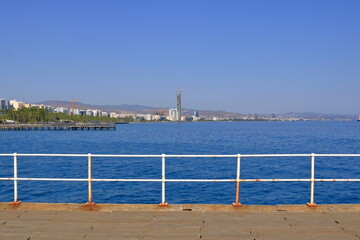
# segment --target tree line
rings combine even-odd
[[[100,117],[81,115],[69,115],[64,113],[60,113],[48,112],[46,109],[34,107],[28,108],[21,108],[17,110],[11,109],[7,110],[5,114],[0,116],[0,122],[5,122],[5,120],[12,120],[18,123],[40,123],[59,122],[63,121],[82,122],[132,122],[135,120],[131,117],[117,118],[104,117]]]

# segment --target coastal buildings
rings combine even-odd
[[[98,109],[89,109],[85,110],[81,109],[69,108],[60,106],[56,107],[52,106],[47,106],[43,104],[35,104],[25,103],[21,101],[13,100],[0,99],[0,114],[5,114],[7,110],[12,109],[17,110],[21,108],[28,108],[33,107],[40,108],[44,109],[49,112],[60,113],[68,114],[69,115],[77,115],[81,116],[88,115],[86,116],[105,117],[110,117],[111,114],[102,111]],[[115,114],[111,116],[115,117]]]
[[[116,112],[112,112],[102,111],[98,109],[83,109],[75,108],[74,101],[72,103],[71,107],[66,107],[63,103],[56,106],[46,106],[42,104],[35,104],[25,103],[20,101],[14,100],[9,101],[1,98],[1,110],[0,114],[4,114],[7,110],[12,108],[15,110],[22,108],[26,108],[33,107],[46,109],[49,112],[60,113],[75,116],[107,117],[114,118],[124,118],[131,119],[131,121],[143,122],[144,121],[150,122],[153,121],[193,121],[193,118],[197,122],[200,118],[195,116],[194,118],[190,115],[183,115],[182,110],[182,100],[181,91],[183,90],[178,90],[176,93],[176,107],[168,109],[168,115],[162,111],[167,109],[154,109],[157,111],[155,114],[147,113],[145,108],[144,113],[121,113],[121,111]]]
[[[11,100],[9,101],[13,109],[14,108],[15,110],[19,110],[18,109],[23,107],[27,108],[31,107],[31,104],[27,103],[24,103],[20,101],[15,100]]]
[[[170,108],[168,114],[168,118],[166,118],[170,121],[180,121],[185,120],[185,116],[183,119],[182,115],[181,94],[181,90],[178,90],[176,94],[176,108]]]
[[[314,120],[321,121],[334,120],[326,117],[320,118],[319,117],[313,118],[305,116],[301,116],[290,114],[285,115],[265,114],[242,114],[220,111],[201,110],[201,117],[198,111],[188,109],[182,109],[182,100],[181,91],[176,91],[176,107],[172,108],[163,108],[159,109],[152,107],[142,109],[124,110],[114,108],[98,109],[94,109],[80,108],[81,105],[85,106],[87,105],[80,104],[75,109],[70,103],[62,102],[60,104],[49,106],[42,104],[32,104],[14,100],[0,99],[0,115],[4,115],[8,109],[12,109],[17,110],[21,108],[25,108],[34,107],[44,109],[48,112],[52,112],[66,114],[73,116],[109,117],[119,119],[125,119],[131,122],[145,122],[168,121],[176,122],[181,121],[308,121]],[[336,119],[341,121],[345,120],[349,121],[356,120],[355,116],[352,118],[350,117],[346,119],[342,118]]]
[[[7,111],[6,110],[10,109],[11,107],[10,102],[8,100],[4,99],[0,99],[0,113],[3,114]]]

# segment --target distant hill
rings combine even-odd
[[[125,113],[139,113],[146,112],[151,110],[158,109],[155,107],[148,106],[142,105],[131,105],[127,104],[115,105],[94,105],[77,102],[75,103],[76,108],[85,110],[88,109],[98,109],[102,111],[110,112]],[[49,101],[44,101],[36,103],[46,105],[57,107],[65,107],[70,108],[71,106],[71,102],[67,101],[47,100]]]
[[[128,104],[112,105],[94,105],[76,102],[76,108],[81,109],[98,109],[102,111],[111,112],[121,113],[126,114],[153,114],[161,109],[170,109],[167,107],[158,107],[142,105],[132,105]],[[357,116],[355,115],[328,114],[307,112],[303,113],[292,112],[284,114],[277,114],[275,115],[290,118],[299,118],[315,120],[356,120]],[[234,119],[246,117],[249,114],[243,114],[223,111],[221,110],[216,111],[214,110],[198,110],[201,116],[211,117],[230,118]],[[67,101],[49,100],[47,101],[38,102],[37,104],[42,104],[51,106],[56,107],[64,107],[71,108],[71,102]],[[192,116],[195,110],[196,109],[183,109],[183,116]],[[166,115],[169,113],[165,110],[162,111]],[[263,114],[257,114],[260,116],[264,116]]]
[[[95,105],[87,104],[79,102],[76,102],[75,106],[79,109],[98,109],[102,111],[129,114],[133,113],[134,114],[153,114],[160,109],[169,109],[169,107],[157,107],[142,105],[132,105],[128,104],[114,105]],[[227,112],[219,110],[220,111],[208,110],[200,110],[200,116],[226,117],[233,118],[238,118],[245,115],[235,113]],[[38,102],[37,104],[41,104],[56,107],[62,107],[71,108],[71,102],[67,101],[49,100],[47,101]],[[195,109],[183,109],[183,116],[193,116]],[[167,115],[167,110],[162,111]]]

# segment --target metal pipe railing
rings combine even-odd
[[[315,171],[315,154],[313,153],[311,153],[311,165],[310,176],[311,174],[310,181],[310,203],[307,204],[310,206],[315,206],[316,204],[314,202],[314,187]]]
[[[13,178],[14,184],[14,201],[12,202],[17,203],[19,202],[18,199],[18,167],[17,165],[18,161],[17,157],[17,153],[14,153],[14,180]]]
[[[238,206],[241,205],[239,201],[240,199],[240,180],[241,182],[240,175],[240,164],[241,156],[239,153],[237,156],[237,164],[236,181],[236,186],[235,199],[235,203],[233,203],[234,206]]]
[[[166,180],[165,175],[165,154],[162,154],[162,180],[161,178],[162,184],[162,200],[160,204],[160,205],[164,206],[168,205],[167,204],[165,200],[165,184]]]
[[[90,152],[88,155],[88,200],[87,205],[92,205],[95,203],[92,200],[92,180],[93,182],[92,175],[92,156]]]
[[[13,156],[14,177],[0,178],[0,181],[3,180],[13,181],[14,185],[14,200],[12,204],[16,205],[20,203],[18,196],[18,181],[61,181],[88,182],[88,200],[87,205],[94,205],[92,194],[92,182],[161,182],[161,206],[166,206],[166,182],[236,182],[235,201],[234,206],[240,206],[240,186],[241,182],[310,182],[310,199],[309,206],[316,206],[314,199],[315,191],[315,182],[359,182],[360,179],[315,179],[315,157],[360,157],[360,154],[317,154],[313,153],[309,154],[248,154],[243,155],[239,154],[233,155],[167,155],[163,154],[159,155],[116,155],[94,154],[89,153],[87,154],[24,154],[15,153],[11,154],[0,154],[0,157]],[[255,157],[310,157],[310,179],[241,179],[240,175],[241,169],[241,158],[252,158]],[[237,162],[236,167],[236,179],[166,179],[166,158],[171,158],[236,158]],[[88,177],[84,179],[80,178],[18,178],[18,157],[87,157],[88,161]],[[162,176],[161,179],[94,179],[92,176],[92,160],[97,157],[122,158],[161,158],[161,172]]]

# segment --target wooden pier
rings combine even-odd
[[[10,123],[12,124],[6,123],[8,124],[0,124],[0,130],[7,131],[11,130],[12,131],[21,131],[42,130],[52,130],[56,131],[67,130],[69,131],[72,130],[116,130],[116,125],[112,123],[42,123],[30,124],[26,124]]]

